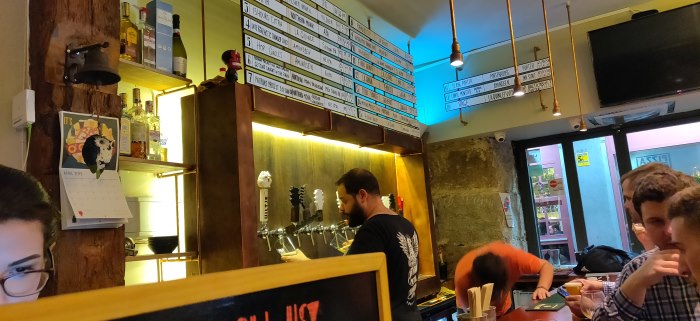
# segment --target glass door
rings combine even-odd
[[[589,245],[607,245],[615,248],[629,250],[630,246],[627,224],[621,194],[614,142],[612,136],[604,136],[573,142],[573,147],[584,219],[586,235]]]
[[[566,185],[566,174],[564,168],[561,144],[531,148],[526,151],[531,190],[537,225],[538,238],[542,258],[546,259],[555,264],[576,264],[575,257],[575,243],[574,232],[571,222],[571,216]]]

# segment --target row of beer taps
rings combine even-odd
[[[324,218],[323,214],[324,194],[320,188],[313,191],[313,202],[315,210],[312,216],[311,209],[304,202],[306,190],[306,186],[296,187],[292,186],[290,189],[291,215],[290,219],[291,224],[283,228],[272,228],[268,227],[269,205],[268,191],[272,181],[270,173],[266,171],[262,171],[258,177],[257,184],[260,190],[259,222],[260,224],[257,233],[258,237],[266,240],[268,246],[268,250],[272,252],[272,247],[270,239],[276,239],[282,243],[285,238],[296,237],[297,245],[297,249],[301,244],[301,236],[308,236],[312,245],[315,246],[315,235],[321,235],[323,239],[324,244],[330,244],[337,248],[342,247],[344,242],[351,239],[349,233],[352,233],[352,239],[358,228],[352,228],[347,225],[346,221],[342,220],[336,223],[329,225],[323,225]],[[340,208],[340,201],[336,195],[336,200]],[[326,237],[330,234],[330,239]]]

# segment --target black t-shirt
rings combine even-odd
[[[420,321],[421,317],[416,307],[416,290],[418,274],[418,238],[415,228],[408,220],[398,215],[384,214],[378,214],[367,220],[359,229],[347,254],[359,254],[377,252],[385,253],[387,261],[387,270],[392,313],[392,319],[396,321]]]

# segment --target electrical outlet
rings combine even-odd
[[[28,89],[23,89],[22,91],[13,97],[12,104],[12,126],[19,129],[25,128],[27,124],[33,124],[35,121],[35,91]]]

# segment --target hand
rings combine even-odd
[[[300,250],[298,249],[292,252],[284,253],[281,256],[281,260],[285,262],[298,262],[311,260]]]
[[[630,278],[642,286],[648,288],[662,281],[663,277],[668,276],[677,276],[681,275],[680,270],[680,251],[676,249],[670,249],[668,250],[658,251],[649,256],[647,260],[638,270],[634,272]]]
[[[580,318],[585,318],[585,317],[581,311],[581,295],[571,295],[565,298],[565,303],[569,308],[573,314]]]
[[[546,289],[539,287],[533,292],[532,297],[532,299],[535,300],[541,300],[546,298],[550,296],[548,291]]]

